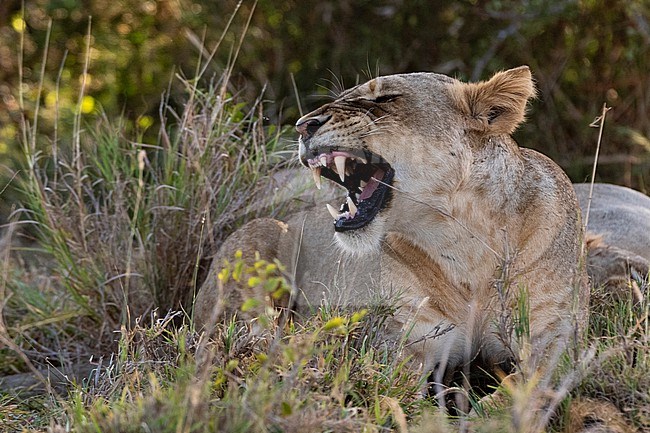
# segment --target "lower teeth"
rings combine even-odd
[[[346,199],[346,204],[342,205],[339,211],[331,205],[326,203],[326,207],[331,216],[336,220],[343,218],[350,219],[354,218],[357,213],[358,209],[351,198],[348,196]],[[345,207],[347,203],[348,210],[346,212]]]
[[[340,215],[339,212],[337,212],[335,208],[329,204],[326,204],[327,209],[328,211],[335,220],[338,220]]]
[[[346,199],[346,200],[351,218],[354,218],[357,212],[357,207],[354,203],[352,199],[348,196]]]

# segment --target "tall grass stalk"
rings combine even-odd
[[[584,220],[583,225],[587,229],[588,224],[594,185],[596,173],[602,140],[606,116],[611,107],[607,107],[607,103],[603,103],[601,114],[588,126],[598,128],[599,130],[596,149],[593,163],[589,194],[587,204],[587,208],[583,220]]]

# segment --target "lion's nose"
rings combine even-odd
[[[304,141],[311,138],[321,126],[325,124],[331,117],[330,115],[320,115],[322,116],[317,116],[299,119],[296,124],[296,129]]]

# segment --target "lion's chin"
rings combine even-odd
[[[357,256],[379,252],[381,247],[381,242],[384,235],[384,229],[386,221],[385,217],[379,215],[364,227],[356,230],[343,232],[336,232],[334,237],[337,245],[346,253]]]

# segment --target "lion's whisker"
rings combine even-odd
[[[361,125],[356,127],[355,132],[360,134],[361,138],[364,138],[373,135],[379,134],[385,132],[393,132],[390,125],[382,124],[383,125],[378,125],[381,121],[387,119],[390,115],[384,115],[374,120],[374,122]],[[374,126],[374,129],[367,131],[361,133],[362,129],[370,128]]]
[[[389,128],[381,127],[360,134],[361,139],[362,138],[374,135],[378,135],[387,132],[392,132]]]

